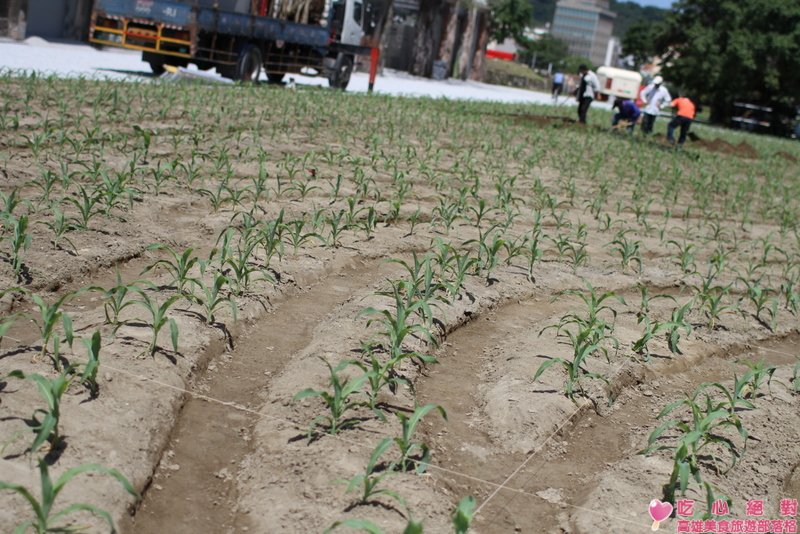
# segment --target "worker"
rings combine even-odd
[[[580,81],[576,97],[578,104],[578,115],[580,123],[585,124],[588,111],[591,104],[594,98],[596,91],[599,91],[600,87],[599,81],[595,73],[588,69],[587,65],[580,65],[578,70],[580,77]]]
[[[621,122],[627,124],[623,125],[626,127],[629,133],[633,134],[636,124],[640,121],[642,113],[641,111],[634,101],[629,99],[615,99],[612,106],[612,109],[617,110],[612,119],[612,125],[615,129],[622,126]]]
[[[656,119],[660,111],[663,107],[667,106],[671,99],[669,92],[663,84],[663,78],[657,75],[652,81],[641,93],[642,104],[644,105],[641,130],[645,134],[651,134]]]
[[[681,92],[679,92],[679,97],[673,100],[669,105],[676,109],[676,114],[668,125],[667,134],[667,139],[671,144],[675,144],[674,133],[675,128],[680,127],[680,135],[678,141],[678,146],[682,146],[685,141],[691,125],[695,117],[696,111],[696,106],[692,101]]]
[[[553,77],[552,86],[552,95],[554,103],[556,103],[559,95],[563,92],[564,78],[564,74],[557,70]]]

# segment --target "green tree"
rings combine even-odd
[[[501,42],[508,37],[512,37],[519,41],[524,38],[523,36],[525,28],[530,25],[533,19],[533,10],[529,0],[490,0],[492,36],[496,41]]]
[[[747,0],[681,0],[675,6],[657,43],[657,48],[664,53],[666,62],[665,77],[686,90],[688,96],[711,106],[711,121],[726,122],[732,115],[734,102],[741,99],[770,105],[781,111],[789,111],[797,105],[800,92],[800,5],[799,1]]]
[[[646,63],[656,54],[655,40],[657,36],[662,30],[656,24],[640,21],[630,26],[621,42],[624,55],[632,55],[636,66]]]
[[[568,47],[566,43],[560,39],[549,34],[545,34],[540,39],[532,40],[525,38],[519,42],[524,49],[523,60],[529,64],[534,56],[536,57],[536,64],[539,66],[550,64],[559,65],[562,60],[568,56]]]

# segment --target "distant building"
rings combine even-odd
[[[567,43],[570,54],[588,58],[595,66],[604,64],[612,35],[614,21],[616,14],[610,11],[609,0],[558,0],[551,29],[551,34]]]

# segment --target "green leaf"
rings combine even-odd
[[[466,534],[468,531],[474,516],[474,512],[476,504],[474,497],[469,496],[462,498],[458,504],[454,513],[452,520],[455,530],[455,534]]]
[[[170,318],[169,320],[169,324],[171,339],[172,346],[174,351],[178,353],[178,337],[179,333],[177,324],[174,319]]]
[[[338,521],[332,524],[329,528],[324,531],[324,534],[330,533],[339,526],[346,526],[351,528],[368,532],[370,534],[383,534],[380,528],[373,523],[367,520],[355,519],[346,519],[348,520]]]

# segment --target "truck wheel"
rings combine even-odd
[[[267,77],[270,83],[277,84],[281,83],[284,79],[285,73],[269,72],[268,71],[267,76]]]
[[[163,61],[151,61],[149,63],[152,73],[156,76],[161,76],[166,70]]]
[[[234,80],[248,83],[257,82],[261,71],[262,62],[262,55],[259,48],[256,45],[248,44],[240,51],[236,66]]]
[[[350,80],[354,65],[353,56],[342,53],[339,53],[336,60],[333,70],[329,77],[329,83],[330,87],[337,89],[345,90]]]

